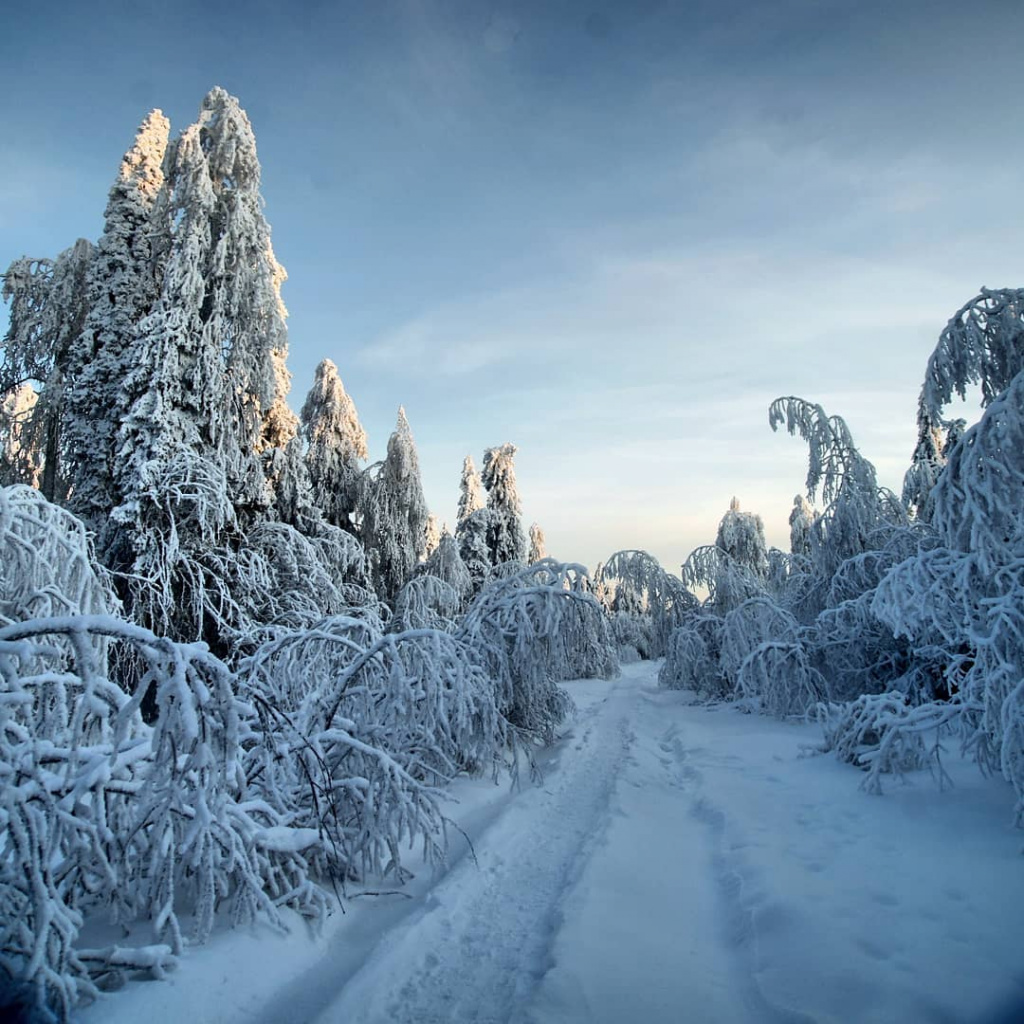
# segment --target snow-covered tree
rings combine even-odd
[[[436,548],[419,567],[418,572],[435,576],[455,589],[463,603],[473,591],[473,580],[459,552],[458,544],[445,526]]]
[[[514,444],[506,443],[500,446],[485,450],[482,475],[482,481],[487,493],[487,509],[491,514],[488,526],[487,542],[492,565],[496,566],[509,562],[526,563],[527,548],[521,522],[521,504],[516,483],[514,460],[517,448]]]
[[[464,459],[460,484],[460,496],[458,505],[456,525],[457,529],[475,512],[483,508],[485,504],[479,475],[477,473],[471,456],[467,455]]]
[[[325,359],[317,367],[313,385],[302,408],[302,430],[308,445],[306,459],[313,490],[313,501],[328,522],[350,531],[354,530],[351,519],[358,497],[361,461],[368,457],[367,437],[359,421],[354,403],[345,391],[336,367],[332,361]]]
[[[3,359],[0,365],[0,393],[7,394],[27,383],[37,384],[38,398],[21,425],[22,444],[32,451],[42,452],[41,490],[50,500],[64,499],[68,490],[65,427],[68,394],[82,365],[81,334],[88,307],[87,279],[95,248],[87,241],[81,238],[54,260],[25,258],[14,261],[3,276],[2,298],[10,304],[9,328],[3,340]]]
[[[733,497],[730,503],[730,507],[720,522],[715,543],[736,563],[757,576],[766,576],[768,560],[763,521],[759,515],[742,511],[737,498]]]
[[[385,461],[365,473],[359,506],[364,542],[373,564],[380,592],[387,599],[393,598],[412,574],[421,557],[425,541],[428,512],[422,488],[417,451],[404,409],[400,407],[395,431],[389,438]]]
[[[457,525],[456,539],[460,556],[471,578],[474,591],[478,591],[490,574],[493,567],[488,540],[491,531],[492,511],[486,508],[478,508]]]
[[[429,514],[426,523],[424,530],[424,537],[422,553],[421,557],[424,561],[432,555],[437,548],[440,541],[442,531],[440,522],[438,518],[435,514]]]
[[[530,545],[528,557],[528,564],[533,564],[547,557],[546,545],[544,532],[538,523],[534,522],[529,529],[529,541]]]
[[[98,525],[121,500],[114,483],[114,464],[117,457],[117,433],[127,411],[124,382],[129,372],[128,352],[138,323],[150,312],[159,292],[161,266],[154,250],[153,208],[164,182],[162,166],[168,141],[169,123],[159,110],[153,110],[141,124],[134,143],[123,158],[117,178],[109,193],[104,226],[86,281],[88,306],[80,346],[81,367],[68,393],[66,433],[71,484],[70,505],[87,520]]]
[[[815,517],[815,510],[803,494],[798,494],[794,497],[793,506],[789,516],[790,536],[790,549],[792,554],[805,557],[809,557],[811,548],[810,539],[810,533]]]

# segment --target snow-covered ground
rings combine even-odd
[[[951,750],[946,764],[956,788],[941,793],[927,773],[891,783],[882,798],[859,791],[857,771],[828,757],[802,755],[818,739],[815,728],[690,704],[685,693],[658,690],[655,665],[628,666],[619,680],[568,683],[580,710],[575,722],[543,762],[543,781],[512,791],[484,780],[457,780],[451,815],[474,844],[453,832],[451,858],[441,874],[422,867],[402,894],[359,895],[359,886],[316,938],[299,926],[289,937],[258,930],[226,931],[188,954],[168,981],[133,984],[81,1013],[83,1022],[346,1022],[597,1022],[1010,1021],[1024,1004],[1024,835],[1011,827],[1012,791],[1002,780],[984,778]]]

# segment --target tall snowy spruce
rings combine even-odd
[[[345,390],[335,364],[326,358],[317,366],[313,383],[302,409],[302,432],[307,443],[306,462],[312,488],[312,500],[328,522],[351,532],[355,529],[351,518],[357,503],[361,471],[360,462],[368,457],[367,437],[359,421],[354,403]]]
[[[118,430],[128,411],[124,382],[131,368],[128,357],[137,324],[150,312],[159,292],[163,255],[158,248],[152,210],[165,180],[162,167],[168,141],[169,121],[156,109],[142,122],[133,145],[123,157],[117,178],[109,193],[103,232],[87,277],[87,311],[80,346],[82,366],[68,392],[66,437],[69,453],[70,507],[97,527],[121,500],[114,483]]]
[[[164,263],[160,292],[151,312],[138,323],[127,355],[131,370],[124,382],[129,408],[119,431],[114,483],[122,502],[112,513],[113,526],[104,548],[116,568],[131,570],[133,599],[150,607],[143,620],[182,638],[201,635],[206,624],[221,622],[238,600],[231,596],[232,559],[210,557],[231,540],[233,530],[247,530],[270,513],[274,496],[272,484],[282,464],[272,453],[284,451],[296,434],[297,420],[283,401],[288,389],[286,315],[279,290],[285,274],[273,255],[259,189],[260,171],[252,128],[235,98],[216,88],[203,101],[198,120],[168,147],[165,163],[166,180],[153,208],[153,247]]]
[[[526,563],[527,546],[521,523],[521,503],[517,488],[514,463],[517,447],[510,442],[500,446],[487,449],[484,454],[482,481],[487,493],[487,510],[490,514],[487,537],[491,563],[496,566],[508,563]]]
[[[488,545],[488,535],[490,530],[491,512],[486,508],[480,479],[471,456],[467,455],[463,461],[455,536],[461,558],[471,578],[474,591],[478,591],[486,580],[494,563]]]
[[[404,409],[400,407],[395,430],[388,440],[386,457],[383,462],[369,469],[364,476],[359,507],[363,540],[372,563],[380,594],[387,599],[393,599],[412,574],[423,554],[429,513],[423,492],[416,447]]]

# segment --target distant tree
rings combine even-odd
[[[764,575],[767,570],[767,548],[765,538],[763,521],[759,515],[741,511],[738,498],[732,497],[729,509],[720,521],[716,538],[716,545],[728,554],[733,561],[757,575]]]
[[[117,178],[109,193],[103,232],[86,279],[88,309],[83,326],[80,350],[81,368],[68,390],[66,431],[71,487],[69,502],[74,511],[96,526],[121,500],[114,483],[118,429],[128,410],[124,381],[130,372],[129,351],[137,324],[149,313],[159,293],[161,266],[154,250],[153,208],[164,182],[162,166],[168,142],[169,123],[159,110],[152,111],[139,128],[134,143],[123,158]]]
[[[473,580],[460,554],[456,540],[445,527],[442,532],[437,546],[418,569],[420,573],[433,575],[455,589],[464,601],[473,591]]]
[[[308,445],[306,460],[312,487],[313,501],[327,521],[350,532],[355,530],[351,518],[357,502],[361,470],[360,462],[368,457],[367,437],[359,421],[354,403],[345,391],[336,367],[332,361],[325,359],[317,367],[313,385],[302,408],[302,430]]]
[[[360,509],[364,542],[372,562],[380,593],[387,599],[393,599],[411,575],[422,555],[425,542],[428,512],[422,488],[417,451],[404,409],[400,407],[395,431],[389,438],[386,457],[382,464],[367,471],[364,477]]]
[[[517,447],[510,442],[500,446],[487,449],[484,454],[482,480],[487,493],[487,509],[491,514],[488,526],[487,541],[491,564],[495,566],[512,562],[525,563],[527,552],[526,542],[521,523],[521,505],[516,482],[514,463]]]
[[[789,516],[790,536],[790,549],[793,555],[810,556],[810,533],[815,517],[814,508],[801,493],[794,497],[793,508]]]
[[[477,473],[471,456],[467,455],[464,459],[460,484],[460,495],[457,513],[457,528],[471,515],[485,506],[480,478]]]
[[[429,513],[424,530],[424,539],[421,559],[425,560],[429,558],[437,548],[440,542],[441,536],[441,527],[437,516]]]
[[[467,516],[457,527],[456,538],[460,556],[471,578],[474,592],[478,591],[488,577],[493,566],[488,540],[493,516],[491,509],[479,508]]]
[[[535,521],[530,527],[529,532],[530,549],[527,562],[531,565],[547,557],[544,531]]]

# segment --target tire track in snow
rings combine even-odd
[[[422,912],[389,933],[317,1021],[359,1024],[378,1022],[505,1022],[521,1018],[537,985],[551,964],[550,947],[561,921],[560,904],[600,836],[608,816],[610,797],[635,737],[630,723],[634,695],[620,683],[575,726],[584,733],[576,743],[567,743],[541,785],[525,788],[477,842],[478,867],[466,859],[432,889]]]

